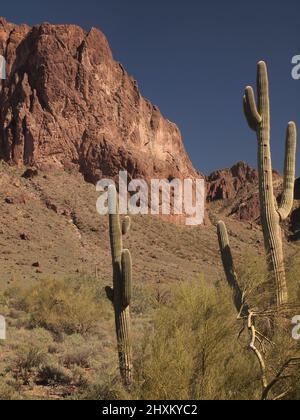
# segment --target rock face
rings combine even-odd
[[[232,199],[236,197],[239,191],[243,190],[244,193],[246,189],[250,190],[251,186],[258,183],[258,173],[247,164],[244,162],[239,162],[230,169],[219,170],[213,173],[208,177],[207,182],[207,186],[208,192],[207,197],[207,201],[210,202],[218,200],[228,200]]]
[[[239,162],[231,168],[216,171],[207,178],[207,199],[208,203],[220,202],[225,210],[227,215],[244,222],[256,223],[260,224],[260,211],[259,188],[258,184],[259,180],[257,171],[244,162]],[[300,177],[295,181],[295,190],[294,197],[295,199],[294,208],[285,226],[287,232],[290,231],[290,240],[296,240],[300,239]],[[283,184],[282,176],[277,171],[273,171],[274,192],[279,202],[281,198]]]
[[[79,27],[70,25],[53,25],[46,23],[31,28],[25,25],[17,26],[0,17],[0,52],[7,60],[7,79],[2,82],[0,97],[0,159],[17,164],[39,167],[45,166],[74,167],[79,168],[89,182],[95,182],[104,177],[115,177],[121,169],[127,170],[131,178],[141,177],[147,180],[153,177],[166,178],[198,177],[185,151],[180,132],[176,125],[163,118],[159,110],[141,96],[136,81],[127,74],[122,65],[115,61],[107,41],[103,33],[94,28],[87,33]]]
[[[207,187],[208,191],[207,198],[208,203],[222,201],[226,206],[226,211],[228,216],[232,216],[240,221],[249,222],[258,222],[260,217],[260,211],[258,187],[258,172],[246,163],[241,161],[229,169],[218,170],[210,175],[207,179]]]

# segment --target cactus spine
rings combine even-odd
[[[256,131],[258,142],[258,159],[259,181],[261,216],[268,267],[271,277],[275,283],[276,291],[277,305],[279,306],[287,303],[288,299],[288,292],[286,280],[283,251],[282,234],[280,223],[288,217],[292,209],[294,196],[295,168],[297,133],[295,122],[288,123],[286,143],[286,152],[284,176],[284,191],[279,208],[274,195],[273,187],[272,166],[270,144],[270,112],[269,89],[268,75],[266,63],[262,61],[258,63],[257,82],[257,89],[258,99],[256,104],[253,88],[248,86],[246,89],[244,99],[244,111],[249,125],[252,130]]]
[[[245,306],[243,300],[243,294],[240,288],[235,270],[234,265],[231,249],[226,226],[224,222],[220,221],[217,226],[220,251],[222,259],[225,274],[229,285],[232,290],[233,294],[233,301],[238,313],[242,316],[248,313],[248,307]]]
[[[128,388],[132,383],[133,366],[132,359],[131,329],[130,312],[130,307],[132,292],[132,262],[129,250],[123,250],[122,236],[127,234],[130,228],[130,218],[126,217],[121,226],[118,205],[117,192],[115,186],[110,186],[108,191],[109,211],[109,225],[111,249],[113,272],[113,289],[109,287],[106,288],[107,295],[113,304],[114,308],[120,370],[121,375],[124,385]]]

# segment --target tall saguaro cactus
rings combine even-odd
[[[288,217],[292,209],[294,196],[295,168],[297,133],[295,122],[288,123],[286,143],[286,153],[284,175],[284,190],[280,206],[278,206],[274,196],[273,185],[272,166],[270,144],[270,112],[269,89],[268,75],[266,63],[262,61],[258,63],[257,80],[257,103],[252,87],[246,87],[244,99],[244,110],[250,128],[257,133],[258,145],[258,166],[261,216],[268,267],[270,274],[274,281],[276,289],[277,305],[282,305],[287,303],[288,299],[288,292],[286,280],[283,251],[282,234],[280,223]]]
[[[123,250],[122,236],[127,234],[130,228],[130,218],[126,217],[121,226],[117,200],[117,192],[115,186],[110,186],[108,191],[109,209],[109,225],[111,249],[113,272],[113,289],[109,287],[106,288],[107,295],[113,304],[115,315],[116,333],[117,337],[120,371],[123,382],[126,387],[130,386],[132,382],[133,365],[132,360],[131,327],[130,314],[130,307],[132,291],[132,262],[129,250]]]

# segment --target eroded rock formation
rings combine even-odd
[[[88,181],[95,182],[103,177],[115,177],[120,169],[128,171],[130,177],[142,177],[147,180],[154,177],[168,178],[198,177],[186,153],[178,127],[163,117],[158,109],[141,96],[136,81],[128,75],[122,65],[114,60],[107,40],[101,31],[93,28],[87,33],[78,26],[68,25],[53,25],[46,23],[34,27],[13,25],[0,17],[0,52],[7,60],[7,80],[2,81],[0,100],[0,158],[19,165],[40,166],[78,167]]]

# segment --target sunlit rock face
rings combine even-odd
[[[116,177],[120,170],[127,170],[130,178],[144,177],[147,181],[154,177],[170,179],[177,178],[198,177],[185,150],[180,132],[177,126],[164,118],[158,109],[141,96],[136,81],[128,75],[122,65],[114,60],[107,40],[101,31],[93,28],[88,32],[77,26],[69,25],[52,25],[45,23],[34,27],[13,25],[1,17],[0,22],[0,52],[7,60],[7,79],[2,81],[0,97],[0,158],[19,165],[40,166],[78,167],[88,181],[95,182],[104,177]]]

